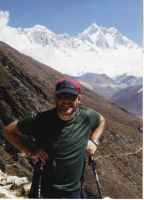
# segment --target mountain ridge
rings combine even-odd
[[[137,115],[141,117],[142,115],[142,77],[138,77],[132,76],[125,74],[122,75],[114,78],[110,78],[108,75],[104,74],[88,73],[86,73],[80,76],[72,77],[80,81],[82,85],[83,85],[89,89],[94,91],[98,94],[113,102],[114,102],[121,106],[130,112]]]
[[[135,74],[136,75],[141,74],[141,68],[140,57],[142,53],[141,47],[136,44],[125,36],[120,33],[116,28],[112,27],[111,28],[101,27],[95,24],[92,24],[82,32],[73,36],[66,34],[57,34],[50,30],[46,27],[41,25],[36,25],[32,27],[28,28],[17,28],[8,26],[9,18],[8,14],[0,11],[0,19],[1,17],[0,25],[1,29],[0,36],[0,40],[10,45],[26,55],[30,56],[37,60],[54,68],[60,72],[65,73],[71,75],[77,75],[88,71],[92,72],[103,73],[114,76],[115,74],[119,75],[123,73]]]

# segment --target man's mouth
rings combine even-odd
[[[60,108],[60,112],[61,112],[65,114],[69,114],[68,115],[72,113],[73,113],[73,108],[71,107],[62,107]]]

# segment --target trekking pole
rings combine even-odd
[[[4,129],[4,124],[2,120],[0,118],[0,125],[1,137],[3,135]]]
[[[41,192],[42,186],[42,177],[43,167],[43,163],[40,161],[39,160],[38,166],[39,170],[38,168],[39,172],[39,176],[38,183],[38,189],[37,198],[40,198],[38,199],[42,198],[42,190]]]
[[[39,160],[35,165],[35,167],[33,168],[35,168],[33,176],[33,179],[30,191],[28,197],[34,199],[39,199],[43,198],[42,195],[42,174],[44,169],[43,167],[43,163]]]
[[[85,177],[84,179],[84,174],[86,163],[86,159],[84,158],[83,173],[82,171],[81,182],[81,188],[80,191],[82,200],[83,199],[85,198],[84,185]]]
[[[89,157],[89,166],[91,163],[93,173],[95,177],[96,181],[96,184],[98,192],[98,196],[97,197],[101,199],[102,199],[102,193],[101,186],[97,172],[96,167],[96,161],[93,157]]]
[[[4,131],[5,127],[5,126],[2,120],[0,118],[0,144],[3,145],[5,144],[4,135],[4,133],[5,129]]]

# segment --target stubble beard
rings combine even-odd
[[[58,112],[59,117],[63,120],[67,120],[65,121],[72,119],[73,118],[75,114],[76,108],[68,107],[70,108],[60,108],[57,110]]]

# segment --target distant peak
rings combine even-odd
[[[42,25],[36,24],[38,25],[35,25],[31,28],[26,28],[23,30],[29,31],[42,33],[54,35],[55,37],[55,33],[47,28],[47,27]]]
[[[91,28],[96,29],[100,27],[95,23],[93,23],[88,27]]]
[[[34,29],[41,30],[45,31],[43,30],[48,30],[46,26],[41,25],[37,24],[38,25],[34,25],[33,28]]]
[[[119,33],[118,29],[115,28],[115,27],[111,27],[107,29],[108,31],[115,34]]]
[[[83,33],[92,33],[90,34],[97,32],[99,30],[99,26],[95,23],[92,23],[89,27],[84,30]]]

